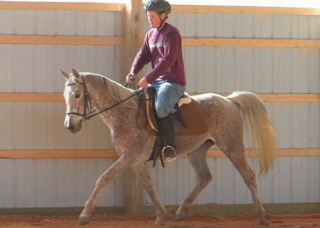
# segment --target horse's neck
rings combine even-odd
[[[114,84],[113,80],[103,78],[101,77],[97,77],[96,79],[92,80],[88,80],[87,87],[89,95],[90,93],[91,105],[99,111],[101,111],[105,109],[108,109],[108,114],[113,113],[111,114],[116,115],[112,112],[119,112],[119,108],[120,109],[125,113],[126,109],[123,104],[117,105],[120,101],[120,100],[124,98],[123,96],[130,96],[128,95],[123,95],[121,94],[126,94],[128,93],[124,87],[123,89],[120,85]],[[93,83],[91,83],[95,80],[99,80],[97,82]],[[121,113],[117,113],[117,115],[121,115]],[[115,94],[118,93],[120,94]]]
[[[109,104],[110,103],[114,102],[113,96],[108,96],[108,90],[107,92],[109,86],[105,86],[106,83],[111,83],[111,81],[107,80],[106,80],[102,77],[98,75],[90,75],[86,77],[85,78],[85,82],[87,90],[90,96],[91,104],[95,107],[99,109]]]
[[[125,103],[120,103],[119,99],[117,99],[111,98],[114,96],[109,96],[109,94],[105,92],[101,94],[101,91],[96,91],[95,99],[94,104],[96,107],[97,111],[103,111],[100,115],[100,116],[105,123],[112,132],[115,132],[116,130],[117,129],[121,131],[120,129],[127,128],[128,126],[132,126],[133,119],[136,119],[132,117],[137,115],[134,114],[135,110],[126,106]]]

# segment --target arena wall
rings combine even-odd
[[[69,72],[73,68],[83,71],[99,73],[124,84],[124,78],[148,28],[141,1],[133,0],[128,4],[20,2],[0,2],[0,68],[0,106],[2,118],[0,125],[0,212],[10,211],[21,208],[67,208],[82,207],[92,191],[97,177],[117,159],[108,129],[98,117],[86,122],[82,131],[76,134],[69,133],[63,126],[65,107],[62,95],[64,81],[59,74],[59,69]],[[188,82],[187,91],[193,93],[213,92],[226,95],[238,90],[252,91],[260,95],[265,102],[274,122],[278,141],[275,167],[268,175],[257,179],[262,202],[269,205],[290,204],[313,204],[311,208],[320,209],[320,103],[320,29],[319,9],[261,7],[199,6],[173,5],[173,11],[168,21],[180,29],[183,39],[183,49]],[[208,162],[215,179],[196,200],[195,205],[201,206],[214,205],[240,205],[252,203],[251,196],[242,179],[225,156],[215,147],[208,152]],[[163,167],[149,168],[162,202],[166,205],[177,205],[191,190],[195,182],[194,172],[185,157]],[[125,207],[129,213],[137,209],[129,198],[134,180],[128,173],[121,176],[105,188],[98,202],[98,207]],[[150,206],[151,202],[146,194],[140,193],[143,206]],[[256,163],[248,150],[248,159],[252,167],[257,170]]]

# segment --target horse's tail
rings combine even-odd
[[[259,152],[260,174],[266,174],[273,166],[275,147],[276,149],[276,137],[274,132],[273,123],[263,102],[258,96],[253,93],[249,92],[235,92],[230,95],[227,98],[237,104],[240,108],[241,113],[243,118],[244,127],[247,131],[252,143],[254,147],[257,147]]]

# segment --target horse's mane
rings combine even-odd
[[[88,73],[80,72],[83,77],[85,81],[85,83],[89,83],[94,87],[103,91],[106,91],[111,98],[116,100],[119,101],[128,97],[133,94],[133,90],[131,89],[126,88],[119,83],[110,79],[105,76],[98,74],[92,73]],[[122,103],[128,107],[134,108],[138,108],[138,106],[137,97],[134,97]]]

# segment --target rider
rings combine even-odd
[[[172,113],[176,112],[175,106],[179,99],[183,94],[185,89],[186,81],[183,58],[182,51],[182,39],[178,29],[165,21],[171,11],[171,7],[168,1],[164,0],[149,0],[144,7],[151,28],[146,35],[142,46],[136,56],[133,62],[130,73],[126,77],[127,83],[131,83],[145,65],[151,62],[152,70],[144,77],[139,81],[138,85],[145,89],[149,86],[155,87],[156,93],[156,99],[155,106],[157,115],[159,120],[160,130],[164,137],[167,145],[163,150],[163,154],[166,162],[172,161],[176,159],[177,149],[174,137],[174,125]]]

